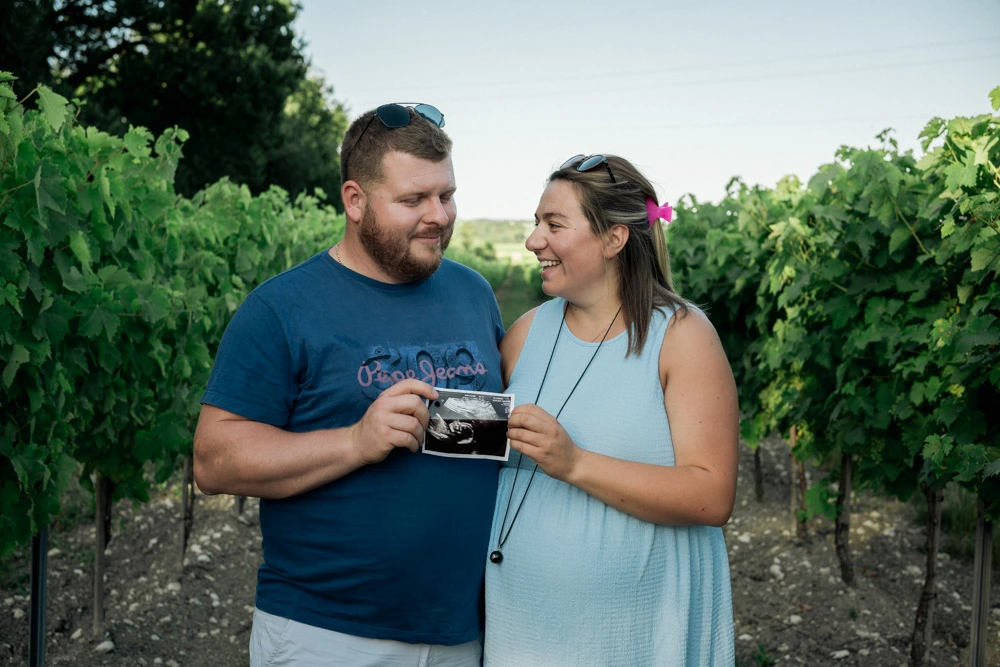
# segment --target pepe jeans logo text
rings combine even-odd
[[[406,379],[416,379],[438,387],[479,391],[486,385],[487,369],[481,360],[476,343],[467,343],[427,348],[418,346],[395,348],[375,347],[357,371],[357,380],[364,394],[374,400],[384,389]]]

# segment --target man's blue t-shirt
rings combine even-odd
[[[418,643],[454,645],[479,638],[479,603],[498,476],[497,462],[440,457],[396,449],[383,462],[362,467],[340,479],[303,494],[283,500],[260,500],[260,514],[264,562],[258,572],[256,606],[264,611],[318,627],[359,636]],[[237,310],[222,339],[203,402],[295,433],[354,425],[384,389],[408,377],[440,387],[492,391],[502,390],[497,344],[504,333],[498,307],[488,283],[474,271],[446,259],[431,277],[415,283],[392,285],[369,279],[336,263],[326,251],[260,285]]]

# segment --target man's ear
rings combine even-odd
[[[619,224],[611,227],[606,236],[604,246],[604,256],[609,259],[615,257],[625,246],[629,238],[630,230],[626,225]]]
[[[358,222],[362,219],[367,201],[367,196],[359,183],[353,180],[348,180],[341,186],[341,195],[346,217],[350,222]]]

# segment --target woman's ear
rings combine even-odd
[[[349,180],[342,185],[341,192],[342,201],[344,205],[345,215],[348,221],[359,222],[362,218],[364,213],[366,202],[366,195],[359,183],[353,180]]]
[[[622,224],[618,224],[611,227],[605,238],[604,249],[604,256],[608,259],[615,257],[624,247],[628,241],[630,232],[628,227]]]

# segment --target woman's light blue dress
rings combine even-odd
[[[734,665],[734,633],[728,557],[721,528],[706,526],[676,527],[653,524],[618,511],[577,488],[551,478],[539,469],[506,543],[501,564],[486,562],[486,610],[485,661],[486,667],[641,666],[658,665],[684,667]],[[659,351],[670,315],[655,311],[643,353],[626,357],[627,333],[606,340],[558,419],[577,445],[587,450],[622,459],[667,466],[674,466],[674,454],[658,369]],[[564,300],[556,298],[538,309],[509,384],[517,404],[534,402],[562,317]],[[537,405],[555,415],[599,344],[577,339],[564,326]],[[520,454],[511,449],[510,460],[502,466],[489,551],[495,550]],[[524,457],[504,529],[509,527],[535,463]]]

